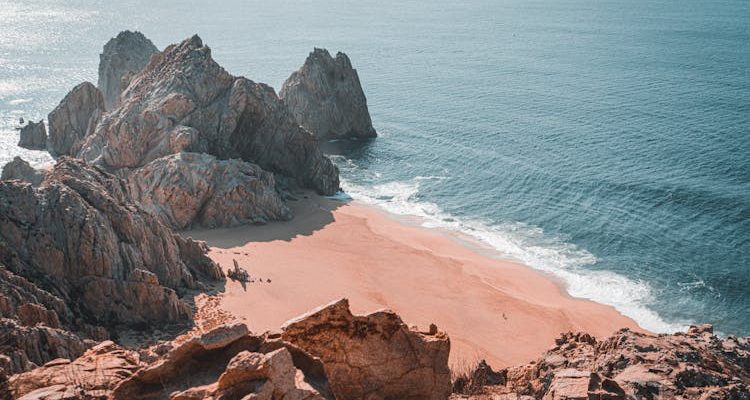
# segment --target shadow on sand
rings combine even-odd
[[[335,220],[333,211],[347,204],[346,201],[321,196],[309,191],[298,191],[293,194],[298,198],[287,202],[295,217],[289,221],[274,221],[264,225],[249,225],[230,228],[206,229],[199,229],[180,232],[182,236],[204,241],[211,247],[226,249],[243,246],[251,242],[289,241],[300,236],[310,236]]]
[[[346,205],[348,201],[321,196],[310,190],[297,190],[293,193],[297,200],[287,200],[287,204],[293,212],[294,218],[289,221],[274,221],[264,225],[252,225],[229,228],[207,229],[196,229],[179,232],[182,236],[204,241],[211,247],[227,249],[242,246],[250,242],[266,242],[280,240],[289,241],[299,236],[310,236],[335,220],[333,211],[342,206]],[[328,156],[340,156],[366,163],[369,157],[372,145],[377,142],[371,138],[364,140],[337,140],[320,143],[321,150]]]

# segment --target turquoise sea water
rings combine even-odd
[[[261,2],[243,1],[202,2],[0,1],[0,165],[19,154],[39,165],[50,160],[46,154],[18,149],[14,125],[19,117],[43,119],[72,86],[84,80],[96,81],[98,55],[104,43],[122,29],[140,29],[161,48],[197,32],[213,50],[214,57],[231,72],[278,87],[315,46],[347,52],[359,72],[379,138],[369,142],[328,144],[341,171],[346,194],[400,214],[422,216],[425,225],[461,231],[512,257],[561,278],[571,294],[611,304],[652,330],[671,331],[692,322],[713,322],[725,334],[750,334],[750,2],[743,0],[689,1],[532,0],[411,3],[391,1],[364,2],[328,1]]]

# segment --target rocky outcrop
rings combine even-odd
[[[34,169],[28,162],[17,156],[3,167],[1,177],[0,175],[0,180],[18,180],[30,183],[34,186],[39,186],[45,175],[45,171]]]
[[[41,324],[30,326],[22,325],[19,321],[6,318],[0,318],[0,368],[11,373],[18,373],[32,369],[49,361],[58,358],[75,358],[81,355],[86,349],[94,344],[92,340],[83,339],[74,333],[61,329],[54,328]]]
[[[134,199],[145,209],[160,217],[165,223],[176,229],[185,229],[193,226],[212,227],[265,223],[272,220],[287,220],[291,218],[291,212],[284,203],[276,190],[274,176],[253,164],[234,159],[228,160],[218,160],[214,157],[206,154],[181,152],[176,154],[160,158],[132,172],[127,179],[129,191]]]
[[[20,139],[17,146],[33,150],[46,150],[47,134],[43,120],[36,123],[29,121],[28,124],[20,129]]]
[[[365,96],[361,86],[357,72],[352,66],[347,54],[339,52],[334,59],[325,49],[316,48],[309,55],[303,66],[286,80],[280,92],[280,96],[287,105],[300,125],[321,139],[360,138],[371,138],[376,136],[376,132],[372,125]]]
[[[8,380],[8,375],[6,371],[0,368],[0,400],[11,400],[13,399],[12,395],[10,391]]]
[[[246,325],[236,324],[219,327],[200,336],[195,336],[176,346],[162,357],[119,383],[112,393],[112,400],[165,399],[179,400],[196,399],[238,399],[242,398],[265,399],[333,399],[328,391],[325,375],[319,361],[311,357],[303,351],[279,340],[266,336],[254,336],[248,333]]]
[[[15,399],[84,399],[107,398],[116,384],[134,373],[141,365],[138,353],[134,351],[124,349],[110,341],[105,341],[89,349],[78,358],[72,361],[67,358],[58,358],[47,363],[43,366],[34,370],[13,376],[9,381],[9,387]]]
[[[687,333],[653,335],[624,329],[602,342],[585,333],[566,333],[539,359],[528,364],[495,371],[483,361],[470,374],[454,379],[452,390],[447,366],[449,343],[447,336],[432,325],[429,332],[420,332],[407,328],[398,316],[386,310],[363,316],[352,316],[346,300],[340,300],[286,323],[281,334],[252,335],[244,324],[235,323],[194,330],[169,342],[163,342],[138,352],[127,350],[107,341],[93,347],[73,361],[64,355],[30,372],[11,376],[6,385],[15,396],[27,399],[53,398],[161,399],[181,400],[198,399],[442,399],[587,400],[748,399],[750,392],[750,338],[716,338],[710,325],[691,327]],[[0,328],[0,333],[28,329],[21,327]],[[10,363],[4,362],[0,368],[7,368]]]
[[[77,156],[110,169],[141,167],[161,157],[183,151],[207,153],[222,159],[239,159],[259,165],[262,169],[293,178],[300,186],[314,189],[323,194],[331,195],[339,188],[338,169],[321,153],[316,139],[297,124],[288,109],[271,87],[229,74],[212,59],[210,50],[197,35],[178,44],[167,47],[163,53],[155,54],[145,69],[133,77],[128,87],[122,92],[120,105],[104,116],[93,133],[82,144]]]
[[[9,270],[63,301],[75,318],[58,315],[64,327],[72,330],[81,329],[86,324],[105,326],[126,325],[132,327],[144,327],[150,324],[185,321],[192,314],[189,308],[177,295],[186,289],[203,287],[201,282],[223,278],[221,271],[205,254],[207,248],[203,244],[179,237],[155,217],[136,206],[129,197],[125,184],[118,178],[78,160],[63,157],[37,188],[19,181],[0,181],[0,260]]]
[[[10,271],[4,266],[0,265],[0,317],[14,319],[22,325],[33,326],[40,324],[53,328],[60,328],[63,323],[73,322],[73,315],[63,300],[22,277],[17,275]]]
[[[82,139],[91,133],[105,109],[103,96],[99,90],[92,84],[88,82],[83,82],[72,89],[52,112],[48,116],[49,129],[48,148],[51,154],[56,156],[63,155],[71,155],[77,152],[79,143]]]
[[[624,330],[601,342],[586,333],[565,333],[557,340],[555,346],[536,362],[491,373],[495,380],[485,387],[479,382],[463,382],[462,388],[474,388],[474,396],[454,396],[454,398],[520,398],[554,400],[571,399],[750,399],[750,338],[729,337],[722,339],[714,335],[710,325],[689,328],[688,332],[669,335],[654,335]]]
[[[78,335],[61,328],[75,324],[76,319],[71,310],[63,300],[22,277],[15,274],[0,264],[0,367],[11,373],[19,373],[36,367],[58,357],[74,358],[80,355],[85,349],[94,343],[89,340],[83,339]],[[78,325],[81,331],[87,332],[89,337],[100,339],[106,338],[106,331],[102,332],[79,321]]]
[[[288,324],[283,334],[267,333],[259,336],[251,334],[244,324],[237,323],[219,326],[207,331],[180,336],[170,343],[161,343],[138,353],[124,350],[109,342],[96,346],[74,361],[56,360],[38,369],[10,378],[10,388],[18,396],[30,396],[40,393],[98,395],[114,400],[166,399],[177,400],[200,399],[296,399],[303,400],[346,399],[446,399],[451,391],[447,363],[449,340],[432,325],[430,333],[419,333],[408,329],[394,313],[380,312],[363,317],[352,317],[345,300],[325,307]],[[324,355],[322,360],[295,343],[287,341],[285,336]],[[80,369],[83,374],[70,374]]]
[[[395,313],[388,311],[380,311],[364,316],[352,316],[347,299],[342,299],[289,322],[282,327],[282,338],[322,360],[334,395],[339,399],[446,399],[451,391],[450,373],[448,366],[450,343],[446,334],[438,331],[433,325],[430,332],[419,332],[409,329]]]
[[[268,335],[254,336],[241,324],[221,326],[203,334],[175,338],[175,342],[160,345],[154,350],[160,354],[152,361],[137,352],[124,349],[110,341],[103,342],[86,351],[81,357],[72,361],[63,358],[54,360],[35,370],[12,376],[6,383],[14,398],[31,399],[58,399],[103,398],[115,400],[162,399],[184,400],[191,399],[232,399],[249,398],[261,400],[283,399],[298,400],[320,400],[333,399],[328,388],[324,370],[319,360],[290,344]]]
[[[102,92],[106,109],[110,110],[118,104],[121,91],[129,82],[129,78],[141,71],[148,63],[152,55],[159,52],[155,45],[140,32],[122,31],[115,37],[109,40],[105,45],[101,54],[98,72],[98,88]]]

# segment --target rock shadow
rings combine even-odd
[[[345,205],[350,201],[331,197],[326,197],[318,195],[310,191],[297,190],[292,193],[295,198],[287,200],[287,204],[295,217],[288,221],[273,221],[263,225],[247,225],[229,228],[203,229],[186,230],[178,233],[182,236],[204,241],[211,247],[226,249],[240,247],[252,242],[290,241],[299,236],[309,236],[322,229],[335,220],[333,211]]]

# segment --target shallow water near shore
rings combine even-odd
[[[342,171],[343,187],[349,196],[396,214],[420,216],[425,226],[460,231],[514,259],[558,277],[571,294],[612,305],[650,330],[671,331],[692,322],[713,322],[725,334],[750,334],[750,46],[750,4],[739,0],[707,2],[640,1],[478,1],[465,4],[438,1],[425,5],[382,2],[352,6],[345,2],[224,2],[220,3],[174,2],[33,1],[0,3],[0,165],[20,154],[37,166],[50,160],[48,154],[18,149],[17,118],[42,120],[74,85],[84,80],[96,82],[98,55],[106,41],[123,29],[139,29],[160,48],[196,33],[212,48],[215,59],[232,73],[280,87],[284,79],[301,64],[314,45],[347,52],[360,75],[379,138],[369,142],[336,142],[325,146]]]

